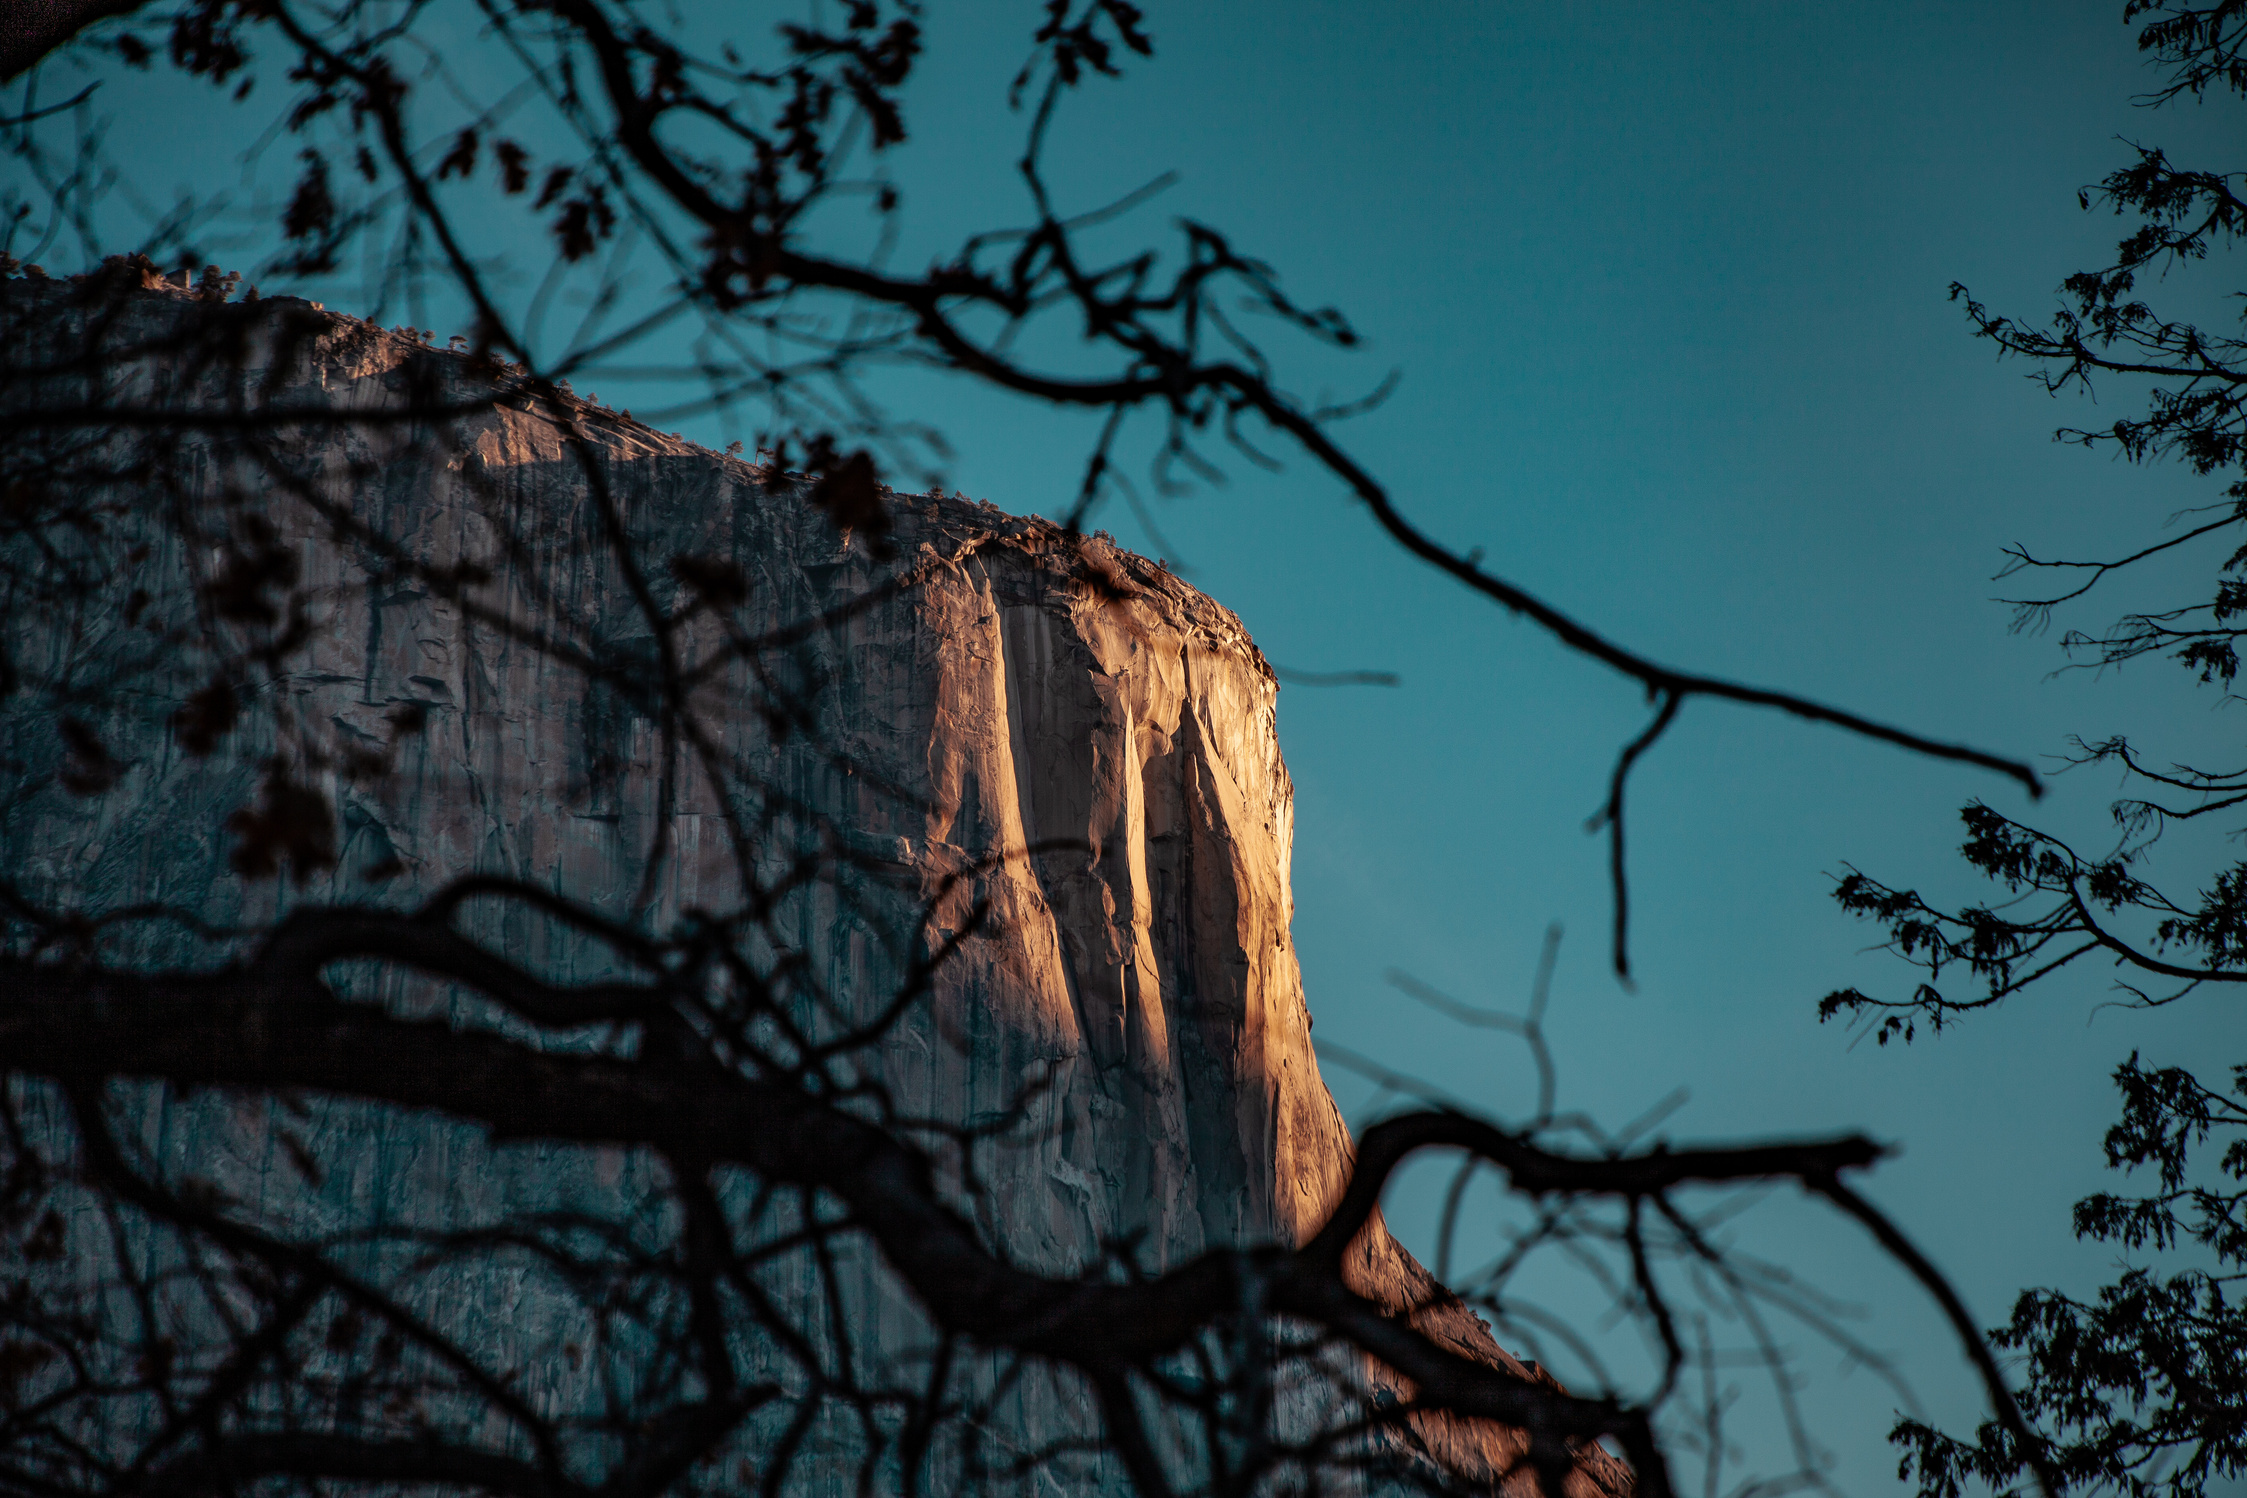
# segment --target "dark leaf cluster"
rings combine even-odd
[[[2148,1498],[2200,1498],[2211,1483],[2247,1476],[2247,1252],[2247,1067],[2229,1066],[2230,1091],[2208,1084],[2206,1068],[2144,1067],[2135,1053],[2114,1072],[2123,1108],[2105,1143],[2107,1164],[2123,1173],[2151,1167],[2158,1188],[2144,1195],[2098,1192],[2075,1205],[2075,1232],[2130,1254],[2116,1278],[2087,1299],[2030,1288],[1991,1339],[2018,1354],[2033,1437],[1993,1423],[1962,1439],[1915,1419],[1897,1424],[1902,1473],[1927,1498],[1955,1498],[1971,1484],[2016,1492],[2033,1471],[2055,1474],[2062,1486]],[[1976,334],[2037,367],[2034,377],[2051,393],[2120,383],[2143,393],[2143,408],[2099,430],[2061,429],[2063,440],[2111,446],[2132,461],[2173,460],[2226,486],[2184,531],[2109,560],[2051,560],[2014,547],[2000,574],[2055,577],[2053,591],[2016,599],[2016,625],[2037,625],[2114,574],[2178,548],[2210,547],[2214,576],[2210,592],[2125,616],[2102,633],[2068,632],[2062,646],[2083,664],[2106,665],[2163,653],[2229,696],[2239,673],[2240,618],[2247,612],[2247,344],[2236,331],[2168,318],[2142,292],[2148,276],[2206,268],[2247,234],[2246,172],[2180,166],[2158,147],[2135,146],[2136,158],[2081,193],[2081,205],[2137,218],[2108,264],[2065,277],[2060,307],[2043,325],[1993,313],[1954,284]],[[1850,869],[1833,892],[1844,910],[1883,927],[1889,948],[1925,973],[1908,997],[1880,999],[1853,987],[1828,995],[1819,1015],[1867,1022],[1884,1045],[2039,986],[2088,959],[2116,970],[2132,1004],[2171,1004],[2189,996],[2233,1006],[2247,975],[2247,865],[2225,858],[2188,892],[2167,893],[2151,877],[2155,848],[2167,830],[2247,806],[2247,775],[2149,762],[2120,735],[2078,749],[2075,765],[2114,764],[2143,790],[2113,807],[2122,842],[2097,857],[1978,803],[1965,807],[1964,862],[2006,895],[1986,905],[1935,902]],[[2128,0],[2123,15],[2167,80],[2140,103],[2247,93],[2247,0]],[[1949,969],[1964,968],[1977,990],[1963,996],[1937,986]]]
[[[1400,1489],[1439,1497],[1599,1481],[1666,1498],[1678,1390],[1699,1375],[1713,1472],[1723,1466],[1721,1360],[1690,1297],[1737,1321],[1797,1422],[1770,1307],[1862,1354],[1798,1280],[1735,1254],[1688,1205],[1699,1189],[1791,1182],[1862,1228],[1939,1303],[2013,1440],[2029,1440],[1990,1351],[1943,1277],[1850,1184],[1882,1151],[1861,1137],[1683,1150],[1540,1116],[1519,1129],[1429,1107],[1368,1129],[1302,1241],[1215,1242],[1159,1264],[1127,1233],[1069,1272],[1045,1272],[988,1204],[990,1153],[1049,1150],[1078,1125],[1045,1117],[1044,1055],[963,1119],[926,1117],[883,1062],[904,1048],[949,1067],[1010,991],[1003,976],[944,1011],[934,996],[1016,912],[992,895],[1011,860],[1087,860],[1083,844],[968,850],[926,883],[804,789],[845,785],[860,808],[910,799],[870,771],[824,690],[866,660],[849,634],[866,612],[1023,535],[979,529],[955,557],[897,556],[899,453],[931,450],[867,399],[859,370],[905,360],[1097,420],[1070,517],[1030,539],[1099,606],[1127,603],[1171,580],[1084,530],[1100,504],[1141,501],[1117,455],[1140,420],[1164,492],[1290,455],[1339,481],[1396,545],[1646,691],[1651,719],[1616,757],[1603,807],[1616,891],[1615,965],[1625,970],[1624,798],[1630,771],[1695,697],[1784,712],[2036,786],[2025,766],[1794,695],[1669,666],[1628,648],[1424,532],[1337,434],[1352,410],[1291,393],[1270,337],[1354,348],[1358,332],[1216,227],[1187,221],[1169,246],[1096,248],[1143,194],[1086,209],[1048,176],[1043,143],[1068,94],[1154,48],[1129,0],[1048,0],[1023,71],[1025,223],[970,236],[919,274],[891,264],[892,160],[923,39],[918,5],[855,0],[768,35],[762,61],[695,46],[667,8],[615,0],[485,0],[477,46],[517,71],[507,90],[461,89],[420,0],[184,0],[124,22],[109,44],[230,90],[285,86],[272,131],[292,179],[251,237],[274,251],[258,275],[313,291],[356,269],[414,317],[395,331],[133,258],[5,283],[0,388],[4,586],[41,658],[4,707],[42,725],[43,780],[76,815],[157,756],[212,780],[232,772],[219,889],[105,905],[120,858],[88,884],[0,879],[0,1485],[47,1492],[413,1491],[628,1495],[824,1491],[1074,1491],[1119,1470],[1145,1498]],[[572,689],[563,851],[618,848],[601,904],[564,897],[544,866],[412,884],[418,858],[374,814],[404,760],[425,750],[498,776],[518,746],[467,741],[465,701],[491,678],[443,678],[441,630],[376,694],[380,627],[343,642],[325,624],[342,606],[445,620],[519,674]],[[1584,1261],[1655,1354],[1650,1389],[1583,1392],[1441,1329],[1473,1319],[1440,1283],[1377,1300],[1359,1270],[1385,1186],[1414,1156],[1440,1149],[1500,1181],[1538,1220],[1473,1281],[1494,1313],[1517,1264],[1538,1249]],[[766,465],[726,470],[864,545],[798,589],[688,535],[651,545],[638,524],[682,500],[620,492],[614,452],[668,449],[660,433],[570,387],[683,325],[712,411],[763,402]],[[364,1186],[366,1145],[419,1130],[467,1180],[517,1149],[558,1180],[631,1171],[581,1204],[433,1221]],[[445,474],[480,525],[457,552],[385,527],[396,476]],[[51,223],[88,220],[108,166],[84,141],[50,156],[27,127],[8,146],[55,189]],[[149,1134],[190,1113],[256,1142],[258,1191]],[[290,376],[353,358],[384,370],[363,408],[302,399]],[[866,1285],[927,1328],[917,1362],[868,1355]],[[1034,1397],[1076,1412],[1083,1433],[1024,1450],[989,1434]],[[574,529],[539,511],[481,438],[552,464],[542,494],[584,499]],[[1511,1467],[1470,1480],[1423,1435],[1508,1431]],[[519,806],[481,805],[446,833],[465,868]],[[554,262],[522,281],[491,220],[530,227]],[[131,749],[79,700],[161,706]],[[447,347],[420,324],[432,289],[467,329]],[[835,233],[841,204],[872,205],[868,244]],[[591,308],[566,338],[541,336],[544,308]],[[557,1332],[527,1354],[495,1351],[525,1324]],[[2009,962],[1996,930],[1965,939],[1985,966]],[[701,883],[678,900],[690,837]],[[184,210],[154,252],[197,232]]]
[[[2114,1074],[2125,1111],[2105,1141],[2109,1163],[2122,1170],[2154,1166],[2162,1189],[2151,1197],[2093,1196],[2075,1209],[2077,1235],[2134,1249],[2172,1248],[2184,1237],[2210,1250],[2215,1268],[2183,1270],[2163,1278],[2143,1267],[2129,1268],[2087,1302],[2050,1290],[2025,1291],[1992,1341],[2017,1353],[2025,1373],[2022,1408],[2039,1426],[2039,1454],[2072,1488],[2127,1493],[2133,1498],[2200,1498],[2210,1484],[2247,1476],[2247,1306],[2240,1293],[2247,1276],[2247,1067],[2234,1068],[2231,1094],[2214,1091],[2182,1068],[2144,1069],[2134,1054]],[[1899,1474],[1931,1498],[1956,1498],[1968,1481],[2013,1491],[2027,1475],[2026,1447],[1992,1424],[1967,1441],[1907,1419],[1894,1436],[1904,1452]],[[2221,1145],[2221,1160],[2205,1181],[2193,1183],[2193,1154],[2213,1139]]]

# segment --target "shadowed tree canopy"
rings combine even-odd
[[[2123,1112],[2104,1140],[2108,1165],[2152,1178],[2147,1195],[2100,1192],[2075,1205],[2077,1236],[2112,1244],[2126,1256],[2120,1274],[2086,1301],[2049,1289],[2025,1290],[1992,1341],[2017,1353],[2027,1374],[2023,1405],[2039,1428],[2031,1441],[1993,1423],[1964,1440],[1907,1419],[1893,1435],[1925,1498],[1952,1498],[1968,1480],[2008,1488],[2040,1463],[2069,1487],[2198,1498],[2210,1484],[2247,1475],[2247,1311],[2239,1296],[2247,1254],[2247,1064],[2221,1055],[2194,1067],[2147,1067],[2134,1051],[2113,1072]],[[2212,504],[2175,516],[2125,555],[2074,560],[2013,548],[1999,577],[2025,589],[2014,602],[2016,627],[2038,627],[2154,558],[2206,557],[2212,573],[2205,591],[2125,614],[2102,632],[2068,629],[2060,643],[2072,666],[2100,669],[2166,656],[2197,684],[2234,698],[2247,564],[2247,344],[2237,325],[2176,318],[2155,306],[2156,289],[2174,299],[2227,263],[2247,228],[2247,175],[2220,163],[2178,164],[2157,145],[2134,144],[2135,158],[2081,192],[2081,206],[2135,220],[2110,263],[2065,277],[2060,308],[2042,324],[1991,311],[1961,285],[1951,287],[1977,336],[2030,365],[2046,392],[2143,391],[2143,406],[2101,428],[2062,427],[2058,439],[2145,463],[2176,461],[2223,486]],[[1852,869],[1834,891],[1843,908],[1885,927],[1890,947],[1926,975],[1907,997],[1889,999],[1846,988],[1823,999],[1820,1015],[1858,1019],[1884,1044],[1942,1030],[1981,1010],[2026,1002],[2086,969],[2107,968],[2127,1005],[2239,1004],[2247,978],[2247,865],[2191,841],[2209,826],[2238,837],[2247,774],[2172,762],[2162,749],[2120,734],[2073,746],[2072,766],[2117,766],[2136,792],[2113,805],[2113,839],[2088,849],[1975,802],[1962,809],[1964,860],[2003,892],[1994,902],[1953,908]],[[2247,4],[2130,0],[2124,11],[2162,84],[2136,101],[2150,110],[2187,99],[2235,109],[2247,92]],[[2223,312],[2247,315],[2235,290]]]

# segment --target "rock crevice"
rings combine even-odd
[[[185,903],[214,924],[266,922],[300,899],[410,904],[461,875],[497,871],[656,930],[719,908],[810,849],[840,850],[833,872],[781,900],[770,934],[839,1016],[864,1020],[904,980],[923,912],[937,940],[984,920],[868,1062],[900,1113],[969,1126],[1020,1115],[978,1158],[977,1220],[1012,1259],[1049,1274],[1093,1271],[1126,1244],[1142,1270],[1161,1271],[1218,1245],[1306,1241],[1338,1195],[1352,1160],[1349,1132],[1320,1077],[1291,930],[1292,789],[1277,745],[1277,682],[1237,618],[1160,567],[1098,539],[944,496],[886,495],[895,557],[878,559],[805,502],[803,485],[583,404],[515,392],[470,358],[286,300],[229,309],[247,357],[196,366],[181,353],[208,305],[162,288],[79,308],[65,284],[13,282],[0,307],[18,338],[146,350],[101,377],[204,414],[255,403],[305,414],[254,444],[180,438],[167,528],[127,516],[105,544],[148,547],[129,575],[86,594],[28,640],[24,669],[48,683],[122,667],[127,584],[170,606],[208,598],[221,541],[262,525],[317,623],[219,754],[183,755],[169,726],[212,667],[194,653],[144,669],[99,727],[127,771],[98,803],[46,791],[0,809],[0,856],[59,904]],[[278,1182],[269,1125],[178,1102],[162,1127],[234,1195],[321,1222],[356,1211],[455,1226],[647,1189],[647,1167],[512,1151],[432,1123],[352,1144],[364,1110],[323,1110],[324,1143],[355,1162],[314,1204]],[[280,757],[336,808],[335,864],[301,885],[231,875],[226,826]],[[1524,1373],[1376,1222],[1351,1253],[1354,1283],[1466,1353]],[[865,1358],[925,1356],[928,1326],[877,1263],[851,1267]],[[664,732],[644,688],[662,658],[640,588],[673,618],[673,658],[695,664],[693,753]],[[1522,1450],[1514,1433],[1428,1419],[1418,1434],[1458,1475],[1497,1483]],[[587,975],[585,943],[518,913],[475,933],[564,978]],[[1014,1393],[1010,1416],[1025,1447],[1081,1430],[1084,1391],[1031,1378]],[[684,560],[725,568],[748,584],[739,607],[701,610]],[[511,1312],[486,1338],[527,1366],[556,1332]],[[349,774],[352,749],[385,760],[384,774]]]

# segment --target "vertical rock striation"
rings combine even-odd
[[[9,626],[18,670],[36,682],[125,681],[95,725],[120,769],[113,790],[88,798],[40,780],[64,751],[21,692],[0,718],[28,787],[0,809],[0,862],[43,902],[98,910],[169,900],[215,925],[268,923],[297,901],[368,900],[406,908],[473,872],[522,878],[656,932],[737,904],[746,879],[777,889],[767,951],[837,1015],[862,1022],[911,979],[923,916],[939,942],[986,916],[865,1062],[900,1114],[993,1131],[966,1167],[982,1189],[961,1196],[1014,1260],[1049,1273],[1092,1272],[1121,1253],[1154,1272],[1221,1245],[1306,1239],[1349,1171],[1351,1138],[1320,1077],[1290,925],[1291,786],[1277,745],[1274,676],[1235,616],[1147,560],[978,503],[886,494],[887,540],[839,532],[796,480],[712,453],[585,402],[547,403],[466,357],[285,299],[234,308],[234,356],[187,359],[180,332],[211,307],[164,285],[80,308],[65,283],[13,281],[0,304],[22,346],[66,350],[77,339],[148,351],[96,376],[67,368],[0,393],[0,401],[146,399],[179,411],[296,410],[250,443],[198,434],[178,439],[172,524],[123,517],[102,542],[134,557],[79,597],[45,596],[40,630]],[[349,1164],[312,1185],[283,1168],[272,1119],[176,1098],[151,1105],[151,1142],[279,1221],[335,1225],[359,1215],[459,1226],[519,1211],[624,1201],[653,1179],[645,1162],[506,1146],[430,1121],[367,1137],[364,1108],[319,1105],[313,1143]],[[281,559],[266,582],[310,621],[235,732],[208,758],[187,754],[168,727],[212,667],[207,652],[135,665],[132,613],[210,606],[248,535]],[[301,884],[231,872],[229,818],[286,779],[335,808],[334,864]],[[518,1286],[455,1292],[501,1359],[562,1403],[586,1394],[552,1354],[573,1313]],[[1353,1252],[1357,1283],[1466,1353],[1519,1369],[1376,1223]],[[859,1360],[925,1358],[930,1329],[883,1269],[848,1267]],[[1025,1448],[1089,1429],[1082,1389],[1025,1376],[993,1417]],[[550,923],[469,913],[470,928],[560,977],[584,977],[610,958]],[[699,662],[692,743],[666,738],[636,682],[666,669],[653,617],[680,616],[673,661]],[[1467,1479],[1496,1483],[1521,1450],[1511,1432],[1423,1421],[1419,1438]],[[747,582],[738,608],[693,608],[719,574]],[[132,935],[150,951],[203,950],[169,927]],[[788,859],[814,853],[829,873],[788,887]],[[385,1001],[427,1008],[447,1001],[404,982]],[[220,633],[280,629],[245,606]],[[34,602],[13,573],[7,614]],[[355,775],[354,751],[388,768]]]

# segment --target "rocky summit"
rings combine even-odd
[[[1275,677],[1237,617],[1163,568],[1099,538],[943,494],[837,495],[838,482],[711,452],[481,356],[284,298],[232,303],[150,276],[96,297],[85,282],[7,280],[0,308],[21,367],[0,407],[110,402],[174,414],[51,456],[58,478],[103,501],[84,587],[37,592],[20,568],[7,579],[14,692],[0,718],[25,788],[0,809],[0,860],[26,898],[99,916],[159,905],[193,918],[118,923],[112,939],[139,960],[216,963],[296,908],[353,902],[406,911],[471,875],[527,884],[638,932],[675,932],[755,900],[757,982],[786,982],[804,1009],[799,1045],[873,1025],[848,1062],[876,1113],[919,1131],[958,1202],[1008,1260],[1053,1275],[1158,1274],[1219,1246],[1304,1242],[1321,1224],[1351,1168],[1352,1139],[1321,1078],[1291,928],[1292,791],[1277,742]],[[257,1103],[147,1089],[138,1146],[297,1241],[322,1240],[480,1356],[541,1412],[599,1407],[603,1364],[580,1354],[588,1311],[520,1265],[423,1277],[399,1238],[495,1231],[530,1215],[627,1225],[663,1192],[661,1167],[630,1152],[500,1140],[443,1118],[312,1096]],[[926,1369],[940,1339],[886,1264],[866,1253],[778,1261],[758,1282],[806,1339],[865,1368]],[[1349,1279],[1459,1352],[1537,1382],[1375,1222],[1350,1250]],[[457,926],[556,982],[589,982],[619,963],[618,945],[570,919],[463,896]],[[1065,1443],[1098,1428],[1084,1387],[1056,1373],[991,1363],[978,1419],[1016,1452]],[[1523,1488],[1522,1438],[1499,1426],[1419,1417],[1395,1460],[1436,1464],[1465,1486]],[[843,1494],[859,1482],[847,1420],[789,1434],[806,1445],[797,1491]],[[1305,1431],[1345,1397],[1410,1397],[1393,1374],[1354,1353],[1335,1387],[1281,1391]],[[370,976],[357,996],[405,1014],[504,1027],[431,982]],[[75,739],[54,734],[51,690],[73,681],[117,688],[86,695]],[[1620,1467],[1589,1452],[1571,1480],[1587,1493],[1627,1489]],[[1122,1469],[1097,1452],[1080,1469],[1091,1488],[1122,1487]],[[608,1045],[597,1025],[557,1045]]]

